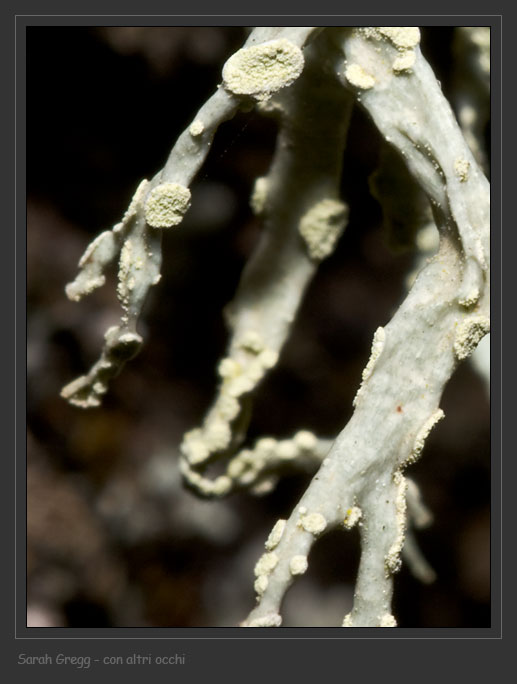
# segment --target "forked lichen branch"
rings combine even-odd
[[[136,324],[149,288],[160,280],[161,232],[179,225],[191,202],[189,186],[206,157],[218,125],[241,108],[277,117],[279,134],[269,174],[257,180],[251,199],[252,210],[263,220],[263,236],[245,268],[234,298],[225,311],[230,334],[227,352],[218,367],[220,381],[215,399],[201,426],[186,433],[181,448],[181,470],[187,485],[203,497],[218,497],[246,487],[258,495],[271,490],[283,472],[297,467],[315,475],[289,518],[277,521],[265,543],[265,554],[256,562],[254,583],[257,603],[242,626],[280,626],[282,601],[291,583],[307,571],[310,551],[316,540],[333,529],[360,528],[361,557],[353,605],[342,626],[396,627],[391,604],[394,576],[404,559],[423,582],[432,581],[434,573],[419,550],[414,531],[432,520],[414,483],[405,476],[406,468],[420,456],[430,432],[445,415],[440,407],[441,394],[458,363],[469,357],[489,328],[489,185],[478,162],[484,160],[480,145],[471,150],[431,68],[420,51],[418,27],[260,27],[253,30],[244,46],[223,67],[222,83],[179,138],[163,170],[150,181],[142,181],[122,222],[96,239],[81,258],[79,275],[66,292],[75,301],[104,284],[104,268],[119,255],[118,295],[123,311],[119,325],[108,330],[101,358],[88,373],[63,389],[63,396],[80,407],[98,406],[110,380],[142,345]],[[354,402],[354,415],[336,438],[321,438],[302,428],[290,439],[261,438],[252,446],[244,445],[253,396],[264,377],[278,362],[304,294],[321,261],[331,255],[347,224],[348,208],[339,196],[343,156],[350,117],[355,101],[366,110],[390,148],[372,185],[392,225],[403,226],[406,212],[412,217],[413,229],[439,231],[439,248],[415,277],[408,294],[391,320],[378,326]],[[485,74],[484,34],[463,33],[461,38],[478,47],[479,76]],[[476,126],[464,124],[475,87],[464,99],[461,119],[468,138],[475,138]],[[390,196],[389,188],[407,177],[408,193],[399,203]]]

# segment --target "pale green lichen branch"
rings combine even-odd
[[[330,463],[325,459],[321,469],[318,484],[307,491],[287,521],[281,520],[276,523],[266,542],[266,553],[275,553],[275,566],[267,567],[262,573],[262,564],[259,559],[255,572],[260,571],[255,582],[257,606],[240,626],[249,627],[265,626],[263,621],[268,620],[270,626],[280,626],[282,622],[280,611],[283,598],[287,590],[296,578],[305,573],[308,567],[308,556],[315,541],[324,533],[335,527],[346,519],[347,511],[352,510],[353,495],[347,499],[346,493],[342,492],[343,498],[348,500],[345,506],[339,504],[338,488],[335,483],[331,486],[332,479],[336,474]]]
[[[441,415],[439,404],[441,393],[459,360],[454,350],[456,328],[465,315],[464,308],[459,304],[457,294],[462,265],[461,258],[451,237],[443,237],[439,253],[419,274],[413,287],[394,317],[384,328],[382,349],[374,349],[375,363],[370,368],[357,399],[354,413],[348,424],[336,440],[300,502],[302,506],[323,514],[327,520],[335,524],[348,509],[356,506],[363,511],[359,523],[366,527],[362,550],[365,556],[359,570],[358,587],[379,586],[383,589],[376,595],[379,601],[374,607],[371,591],[366,596],[359,591],[351,616],[345,624],[379,626],[388,622],[387,598],[391,591],[391,573],[397,570],[403,539],[401,489],[400,470],[421,455],[424,441]],[[251,616],[252,621],[273,610],[279,613],[282,594],[293,580],[284,572],[277,577],[283,567],[280,562],[268,578],[268,584]],[[388,503],[380,518],[392,516],[393,523],[385,536],[381,551],[371,547],[378,532],[376,502],[386,501],[379,495],[385,490]],[[289,553],[296,554],[296,539],[290,538]],[[286,529],[293,531],[296,526],[290,518]],[[300,541],[306,550],[307,541]]]
[[[88,374],[69,383],[62,391],[62,396],[75,405],[84,408],[99,406],[107,389],[109,381],[119,373],[126,361],[133,357],[141,347],[142,339],[136,329],[138,319],[150,288],[159,282],[161,263],[161,230],[179,225],[190,205],[190,184],[208,155],[213,137],[219,125],[232,117],[240,107],[247,108],[250,93],[236,92],[227,82],[224,87],[220,87],[195,116],[193,122],[177,141],[163,169],[150,181],[144,180],[139,186],[123,219],[110,231],[105,231],[91,243],[79,263],[79,275],[66,287],[67,297],[76,302],[105,283],[105,269],[120,253],[117,294],[123,310],[120,324],[111,328],[105,335],[105,344],[98,362],[94,364]],[[277,73],[276,90],[291,84],[300,74],[303,68],[302,46],[317,30],[313,27],[259,27],[250,36],[243,50],[252,50],[255,55],[268,55],[267,65]],[[253,78],[252,70],[245,63],[241,69],[241,79]],[[276,53],[272,45],[281,45]],[[282,73],[288,72],[282,82]]]
[[[347,30],[340,34],[345,55],[343,81],[368,111],[381,131],[405,159],[410,171],[431,200],[435,220],[441,237],[439,251],[418,275],[411,290],[390,323],[377,329],[351,420],[339,436],[301,500],[334,523],[345,502],[322,492],[322,485],[328,485],[328,472],[333,473],[333,488],[339,488],[345,500],[361,509],[361,558],[353,607],[342,626],[396,626],[391,610],[392,574],[399,569],[406,531],[406,481],[400,470],[419,457],[430,431],[444,415],[439,406],[440,396],[457,363],[468,356],[488,329],[489,283],[489,185],[468,149],[450,109],[418,47],[418,29],[375,27],[367,29]],[[266,615],[280,615],[281,597],[292,581],[286,570],[286,556],[296,552],[296,511],[286,523],[287,541],[281,540],[277,553],[281,560],[268,576],[268,582],[245,624],[252,627]],[[427,582],[433,575],[410,540],[406,555],[418,575]],[[402,56],[411,67],[402,71],[396,61]],[[298,541],[306,551],[307,539],[299,536]],[[326,511],[321,510],[324,495]]]
[[[453,93],[453,99],[462,131],[466,141],[479,164],[486,172],[488,168],[488,155],[485,139],[485,129],[490,116],[490,27],[456,27],[455,32],[454,48],[455,66],[455,77]],[[488,334],[481,341],[470,358],[472,363],[484,381],[488,396],[490,392],[490,335]]]
[[[180,462],[180,470],[187,483],[199,494],[206,498],[226,496],[232,492],[245,489],[256,495],[264,495],[274,489],[280,477],[290,472],[305,472],[312,475],[320,467],[334,440],[318,438],[311,432],[304,430],[298,432],[290,439],[278,440],[272,437],[261,437],[252,448],[243,448],[230,458],[224,474],[211,478],[202,475],[183,458]]]
[[[76,302],[83,296],[104,283],[103,270],[120,250],[117,293],[123,312],[119,326],[113,326],[105,333],[105,344],[99,360],[92,367],[87,375],[80,377],[62,389],[61,395],[77,407],[88,408],[98,406],[107,390],[109,381],[118,374],[125,363],[139,351],[143,340],[136,329],[139,316],[148,291],[160,278],[161,256],[161,236],[147,225],[143,216],[142,200],[149,184],[144,180],[139,186],[132,202],[121,223],[97,238],[87,250],[80,262],[81,271],[75,281],[67,286],[67,295]]]
[[[400,27],[401,31],[395,38],[393,33],[386,35],[380,28],[346,29],[340,35],[343,54],[343,84],[354,92],[388,142],[395,146],[406,162],[410,171],[426,193],[433,207],[443,213],[448,223],[448,230],[457,230],[465,260],[459,292],[459,299],[465,307],[472,307],[479,300],[482,290],[488,286],[487,279],[489,252],[487,227],[489,223],[489,185],[467,145],[449,104],[445,98],[435,77],[419,48],[419,33],[417,27]],[[347,66],[351,63],[362,65],[375,82],[367,87],[346,77]],[[402,74],[393,69],[393,61],[398,58],[401,49],[411,49],[415,57],[412,67]]]
[[[361,498],[363,515],[360,529],[361,545],[361,559],[354,594],[353,610],[344,617],[343,627],[366,626],[382,627],[387,626],[396,626],[396,621],[392,614],[391,603],[393,588],[392,576],[401,568],[401,553],[404,542],[406,523],[406,479],[397,471],[390,479],[386,473],[377,479],[375,485]]]
[[[455,32],[454,48],[455,60],[455,85],[453,93],[455,107],[458,113],[458,118],[467,143],[481,167],[486,170],[488,165],[488,159],[484,141],[485,133],[485,127],[490,115],[490,27],[480,27],[456,27]]]
[[[264,221],[264,230],[258,245],[245,267],[236,295],[225,311],[232,334],[227,354],[218,367],[221,380],[217,396],[202,425],[186,434],[182,446],[182,472],[188,484],[204,496],[223,496],[233,488],[236,479],[225,473],[214,482],[204,475],[207,465],[214,460],[229,460],[243,441],[251,397],[266,374],[276,364],[305,292],[321,260],[330,255],[345,226],[348,211],[338,197],[342,161],[351,103],[350,95],[336,96],[338,83],[334,74],[320,70],[327,56],[325,41],[315,41],[303,50],[305,66],[302,74],[292,86],[276,94],[269,102],[274,107],[280,123],[275,154],[269,174],[255,190],[252,202]]]

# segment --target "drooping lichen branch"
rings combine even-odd
[[[227,355],[218,366],[221,379],[218,395],[201,427],[186,434],[182,447],[183,456],[182,471],[188,483],[204,496],[226,495],[235,485],[232,468],[213,481],[202,474],[210,461],[230,458],[245,437],[242,421],[254,391],[265,375],[276,363],[305,292],[321,260],[330,254],[344,228],[347,216],[346,206],[338,199],[343,152],[352,98],[345,93],[336,96],[337,77],[320,69],[325,57],[326,43],[315,42],[304,49],[305,69],[294,85],[279,93],[267,105],[277,113],[280,125],[275,154],[269,175],[259,181],[251,201],[264,220],[264,232],[256,249],[245,268],[235,298],[227,308],[227,317],[232,334]]]
[[[430,521],[416,486],[405,475],[405,469],[419,457],[430,434],[445,414],[440,407],[441,394],[458,363],[469,357],[489,328],[489,184],[472,153],[432,71],[420,51],[418,27],[259,27],[224,65],[221,84],[179,138],[161,172],[140,184],[123,221],[94,240],[82,257],[78,277],[66,288],[69,298],[76,301],[104,284],[106,267],[119,256],[117,293],[123,312],[119,325],[108,329],[101,357],[88,373],[63,389],[63,396],[82,408],[98,405],[111,379],[142,344],[136,325],[149,289],[160,280],[161,232],[180,224],[191,203],[189,186],[205,160],[217,127],[242,107],[277,116],[279,128],[275,154],[268,176],[257,179],[251,200],[252,209],[262,218],[265,229],[245,269],[235,296],[226,310],[230,336],[227,352],[218,367],[220,382],[216,397],[201,426],[184,435],[180,468],[187,485],[203,497],[222,496],[245,487],[258,495],[271,490],[281,473],[297,467],[315,476],[290,516],[275,523],[255,568],[256,604],[243,626],[280,626],[282,600],[293,581],[307,571],[312,544],[330,530],[360,527],[361,557],[353,606],[342,626],[396,626],[391,606],[394,576],[404,558],[421,581],[431,581],[434,573],[419,551],[413,531]],[[321,439],[303,428],[290,439],[261,438],[252,446],[244,446],[254,392],[269,371],[276,365],[305,293],[321,261],[331,254],[347,223],[348,208],[340,198],[340,182],[346,136],[354,100],[364,108],[390,147],[371,186],[383,207],[385,219],[399,232],[399,243],[420,229],[417,240],[425,237],[423,230],[439,231],[439,248],[412,280],[411,290],[389,322],[377,327],[355,399],[353,416],[336,439]],[[396,186],[408,187],[405,197],[392,198]],[[482,44],[475,63],[483,65]]]
[[[234,81],[239,76],[241,83],[249,83],[246,92],[232,90],[231,83],[219,88],[199,111],[186,131],[179,137],[163,169],[150,181],[144,180],[139,186],[123,219],[110,231],[105,231],[91,243],[79,263],[80,270],[76,279],[65,288],[69,298],[75,302],[104,284],[106,267],[120,254],[117,294],[123,310],[120,325],[110,328],[105,337],[105,345],[99,361],[93,366],[88,374],[77,379],[62,389],[62,396],[74,404],[83,408],[98,406],[110,380],[118,374],[127,360],[134,356],[141,347],[142,339],[136,330],[138,319],[150,288],[159,282],[161,263],[161,230],[179,225],[190,205],[190,184],[208,155],[213,137],[219,125],[232,117],[240,107],[247,107],[250,98],[260,99],[292,83],[303,68],[302,45],[318,30],[313,27],[296,27],[291,30],[283,27],[262,27],[253,32],[240,53],[240,59],[229,60]],[[276,80],[268,87],[256,83],[256,66],[265,62],[276,72]]]

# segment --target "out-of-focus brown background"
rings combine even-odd
[[[29,626],[107,627],[122,626],[232,626],[244,618],[254,604],[253,568],[274,521],[287,515],[309,482],[306,476],[289,476],[273,493],[258,499],[242,493],[221,502],[203,502],[183,489],[176,465],[182,433],[198,424],[211,401],[216,384],[215,367],[227,341],[221,309],[232,297],[243,266],[261,231],[247,204],[254,178],[267,172],[274,144],[275,124],[255,114],[240,115],[220,128],[208,160],[193,187],[193,206],[180,228],[164,238],[163,279],[151,294],[141,326],[146,346],[113,384],[102,408],[85,411],[67,405],[58,395],[62,386],[87,370],[100,352],[104,331],[120,317],[113,281],[78,304],[67,301],[63,286],[75,277],[77,262],[91,238],[120,219],[139,181],[160,169],[177,137],[219,82],[222,64],[245,39],[244,28],[33,28],[27,30],[27,146],[28,314],[27,593]],[[330,437],[345,426],[375,328],[388,322],[405,291],[404,278],[413,260],[412,254],[394,254],[387,248],[379,205],[369,196],[368,181],[379,156],[380,139],[365,114],[355,111],[344,166],[343,193],[350,205],[350,223],[335,254],[321,265],[278,366],[259,390],[249,436],[288,436],[302,427]],[[434,526],[419,533],[421,546],[439,576],[433,586],[421,586],[404,567],[396,579],[395,612],[401,627],[485,627],[490,625],[489,402],[484,384],[469,364],[462,365],[450,383],[441,402],[447,418],[433,431],[421,460],[410,469],[435,517]],[[356,531],[330,534],[315,544],[308,573],[291,589],[286,602],[284,626],[337,626],[350,607],[359,551]],[[426,28],[421,46],[435,69],[446,94],[450,93],[451,28]]]

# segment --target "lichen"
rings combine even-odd
[[[347,66],[345,70],[345,77],[351,85],[363,90],[367,90],[373,88],[375,84],[375,78],[370,74],[360,65],[355,63]]]
[[[265,349],[261,353],[259,357],[259,361],[261,365],[264,369],[269,369],[273,368],[276,364],[278,360],[279,356],[278,352],[272,349]]]
[[[265,99],[275,92],[293,83],[301,75],[304,65],[304,58],[301,50],[289,40],[282,38],[238,50],[225,64],[223,68],[223,85],[229,91],[237,95],[250,95],[259,100]]]
[[[362,516],[362,512],[360,508],[356,506],[353,506],[346,511],[345,517],[343,521],[343,525],[348,529],[351,529],[358,523]]]
[[[278,352],[266,347],[261,337],[254,331],[248,330],[240,338],[233,353],[247,352],[249,356],[241,363],[230,356],[223,358],[218,367],[218,372],[222,380],[220,396],[207,417],[203,427],[192,430],[185,434],[181,449],[183,454],[191,465],[202,463],[210,458],[211,454],[224,451],[231,444],[232,434],[230,423],[239,415],[241,398],[252,391],[264,376],[267,370],[275,365],[278,359]],[[233,477],[241,480],[241,484],[250,484],[258,473],[259,461],[254,469],[245,464],[245,468],[238,464],[239,456],[231,464]],[[246,482],[242,482],[242,476],[245,469]]]
[[[265,346],[264,342],[262,338],[256,331],[252,330],[247,330],[240,339],[238,344],[241,348],[251,352],[255,354],[258,354],[264,350]]]
[[[308,561],[306,556],[302,555],[294,555],[290,560],[289,564],[289,568],[291,575],[295,576],[304,574],[308,567]]]
[[[359,398],[366,382],[370,377],[379,358],[384,348],[386,336],[385,331],[383,327],[378,327],[374,334],[371,349],[370,356],[366,366],[362,372],[362,382],[357,392],[353,401],[353,405],[356,406]]]
[[[294,459],[298,455],[298,451],[297,446],[294,441],[288,440],[279,441],[276,452],[279,459],[288,460]]]
[[[341,201],[328,198],[313,205],[300,221],[299,231],[307,246],[310,257],[316,261],[320,261],[332,253],[337,242],[344,230],[348,213],[346,205]]]
[[[420,32],[418,27],[362,27],[355,30],[355,33],[376,41],[388,40],[391,44],[398,52],[391,66],[394,73],[397,75],[403,74],[411,71],[416,61],[416,54],[415,49],[418,45],[420,41]],[[355,86],[365,89],[372,87],[376,84],[374,78],[358,65],[352,65],[355,71],[350,80]],[[354,84],[354,77],[356,81]]]
[[[117,293],[120,301],[124,309],[126,310],[128,306],[131,289],[130,282],[130,275],[134,257],[133,243],[131,239],[127,239],[124,243],[120,253],[118,277]]]
[[[133,196],[129,206],[126,211],[122,220],[122,224],[126,225],[129,221],[135,217],[141,205],[149,186],[149,182],[147,179],[143,179],[138,186]]]
[[[375,332],[372,342],[371,353],[367,365],[362,372],[362,379],[364,383],[371,375],[379,357],[380,357],[384,347],[386,335],[383,327],[378,327]]]
[[[484,251],[480,243],[476,239],[475,249],[476,247],[476,254],[472,256],[467,257],[464,264],[460,291],[458,295],[458,302],[462,307],[469,308],[476,304],[481,294],[481,291],[484,286],[484,278],[483,271],[487,266]]]
[[[267,575],[260,575],[256,580],[254,584],[254,588],[258,596],[260,596],[266,591],[269,581]]]
[[[352,614],[350,613],[346,615],[345,616],[342,623],[342,627],[353,627]]]
[[[276,440],[270,437],[266,437],[258,440],[256,444],[256,449],[260,452],[266,454],[276,449],[277,444]]]
[[[220,450],[224,449],[231,439],[231,431],[229,426],[225,421],[217,420],[210,424],[206,432],[206,437],[211,446],[212,450]]]
[[[106,332],[104,336],[106,344],[100,360],[93,366],[88,375],[81,376],[64,387],[61,391],[61,396],[74,405],[83,408],[96,407],[100,405],[102,397],[106,392],[108,381],[115,376],[126,361],[135,355],[141,346],[142,338],[137,333],[121,331],[120,327],[112,326]]]
[[[267,177],[258,177],[255,181],[250,200],[250,204],[254,214],[258,216],[262,214],[264,211],[267,199],[269,185]]]
[[[478,287],[474,287],[465,293],[459,300],[460,305],[466,308],[471,308],[478,301],[480,296],[480,292]]]
[[[470,168],[470,162],[462,157],[460,157],[455,160],[454,165],[454,171],[456,176],[460,182],[465,182],[468,180]]]
[[[307,451],[311,451],[316,447],[317,443],[317,437],[311,432],[306,430],[302,430],[295,434],[293,439],[297,447],[303,450]]]
[[[267,551],[271,551],[277,547],[283,535],[285,529],[286,523],[286,519],[279,519],[275,524],[270,533],[265,543],[265,547]]]
[[[394,480],[397,490],[395,500],[396,530],[396,536],[385,558],[385,568],[388,576],[399,571],[401,567],[401,563],[400,554],[404,544],[406,524],[406,510],[407,506],[406,502],[407,482],[403,475],[398,470],[394,476]]]
[[[416,435],[412,450],[409,457],[404,463],[404,467],[411,463],[414,463],[419,457],[423,449],[428,436],[433,428],[439,421],[443,419],[445,415],[442,409],[438,408],[424,423]]]
[[[408,50],[403,53],[396,58],[393,63],[392,68],[394,72],[398,74],[410,71],[413,67],[415,63],[416,59],[416,53],[412,50]]]
[[[316,536],[320,535],[325,529],[327,525],[327,521],[323,515],[319,513],[308,513],[301,515],[298,524],[300,526],[306,531]]]
[[[420,41],[420,31],[418,27],[376,27],[381,35],[387,38],[398,50],[406,50],[416,47]]]
[[[240,364],[232,358],[227,357],[222,359],[218,366],[218,374],[223,378],[230,379],[238,376],[242,372],[242,368]]]
[[[205,128],[203,122],[199,120],[195,120],[190,126],[189,128],[189,132],[192,137],[196,137],[200,136],[203,132]]]
[[[252,621],[242,623],[242,626],[247,627],[279,627],[282,623],[282,619],[280,615],[276,613],[272,613],[267,615],[250,620]]]
[[[112,231],[105,231],[98,236],[88,247],[79,262],[80,272],[74,281],[66,286],[65,291],[68,298],[72,301],[78,302],[84,296],[89,294],[94,290],[102,286],[105,282],[105,277],[103,274],[103,270],[106,264],[114,257],[116,249],[116,244],[114,235]]]
[[[189,463],[182,460],[180,463],[180,471],[183,476],[188,479],[189,483],[197,488],[202,495],[220,497],[227,495],[231,491],[232,485],[232,481],[228,476],[224,475],[219,476],[213,481],[205,478],[199,473],[191,469]]]
[[[198,428],[195,428],[185,434],[182,448],[190,464],[196,464],[201,463],[207,459],[209,455],[209,449],[207,444],[203,437],[202,431]]]
[[[461,322],[456,331],[454,343],[454,351],[458,359],[462,360],[470,356],[480,341],[486,334],[490,332],[490,321],[487,316],[479,315],[474,315],[467,318]]]
[[[154,228],[168,228],[179,224],[190,205],[191,194],[189,189],[184,186],[177,183],[162,183],[153,189],[147,199],[145,206],[145,218],[148,225]]]
[[[87,376],[80,376],[65,386],[61,391],[61,396],[75,406],[82,408],[89,408],[98,407],[101,403],[100,398],[106,391],[106,384],[98,382],[90,383]]]
[[[255,576],[258,577],[261,575],[267,575],[271,573],[278,563],[279,559],[276,553],[272,552],[268,552],[263,554],[257,562],[254,569]]]
[[[393,615],[386,613],[381,618],[379,623],[379,627],[397,627],[397,623]]]

